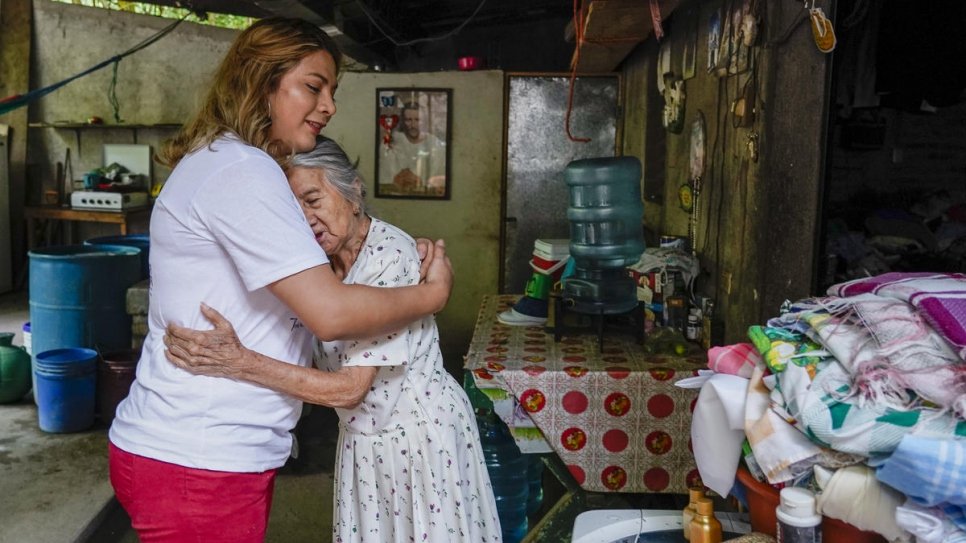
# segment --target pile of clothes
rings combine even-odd
[[[820,513],[883,535],[888,541],[966,542],[966,273],[887,273],[831,286],[825,296],[786,304],[781,315],[749,330],[749,342],[709,350],[709,366],[713,371],[702,384],[691,429],[695,456],[704,484],[722,495],[730,494],[741,457],[750,470],[774,486],[808,486],[817,491]]]

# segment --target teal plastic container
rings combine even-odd
[[[572,161],[565,169],[564,176],[569,189],[570,199],[567,215],[570,222],[570,256],[576,260],[576,268],[593,269],[620,269],[637,262],[644,250],[642,224],[643,208],[640,189],[641,163],[636,157],[606,157]]]
[[[126,290],[139,281],[141,271],[140,250],[134,247],[92,244],[48,247],[29,252],[29,300],[31,331],[31,353],[37,353],[64,348],[95,348],[103,351],[131,348],[131,318],[126,311]],[[35,370],[37,358],[35,354],[32,358]],[[36,374],[33,385],[36,390]]]
[[[614,314],[628,312],[637,306],[636,287],[633,280],[625,274],[624,268],[637,262],[644,250],[642,223],[643,211],[640,188],[641,168],[639,160],[633,157],[605,157],[572,161],[565,169],[564,176],[569,189],[570,199],[567,215],[570,222],[570,253],[574,262],[573,275],[563,280],[564,295],[572,304],[574,310],[586,313]]]
[[[495,414],[489,412],[477,416],[483,453],[490,478],[500,520],[503,543],[517,543],[522,540],[528,530],[527,508],[529,487],[528,474],[528,463],[526,457],[521,453],[507,427]]]
[[[128,235],[105,236],[88,239],[83,243],[86,245],[116,245],[134,247],[140,249],[141,279],[147,279],[149,275],[150,236],[147,234],[130,234]]]
[[[39,426],[42,431],[54,433],[62,433],[82,431],[92,426],[94,421],[95,404],[97,352],[91,349],[77,348],[67,348],[41,352],[36,355],[34,374],[36,378],[35,395],[38,407]]]

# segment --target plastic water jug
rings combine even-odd
[[[564,175],[570,194],[567,216],[570,222],[570,254],[575,262],[574,275],[564,281],[564,296],[574,301],[574,310],[592,313],[621,313],[633,309],[637,304],[635,283],[624,272],[625,267],[637,262],[644,249],[642,226],[643,207],[640,192],[641,164],[635,157],[604,157],[572,161],[565,169]]]
[[[521,453],[505,424],[492,412],[477,415],[483,453],[491,481],[501,525],[503,539],[504,543],[516,543],[522,540],[528,530],[527,510],[529,485],[528,476],[528,465],[526,456]]]

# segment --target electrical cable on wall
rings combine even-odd
[[[573,105],[574,88],[575,84],[577,66],[579,65],[580,55],[580,48],[583,41],[583,30],[579,15],[579,0],[574,0],[573,7],[573,20],[575,32],[575,53],[570,78],[568,96],[568,103],[565,118],[565,128],[568,139],[574,142],[583,143],[591,142],[591,138],[580,138],[573,136],[570,126],[570,122]]]
[[[149,46],[168,34],[184,21],[190,14],[190,12],[161,30],[157,33],[131,48],[73,76],[43,88],[34,90],[23,94],[13,95],[0,100],[0,115],[4,114],[24,106],[31,102],[49,94],[73,81],[103,68],[113,63],[116,66],[110,92],[110,99],[116,121],[120,122],[119,115],[119,108],[116,97],[116,75],[117,65],[120,60]]]

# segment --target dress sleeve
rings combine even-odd
[[[380,221],[373,226],[370,237],[357,264],[351,271],[349,279],[352,283],[388,288],[416,285],[419,280],[419,260],[414,241],[408,235],[389,225]],[[364,339],[324,343],[315,351],[322,359],[318,361],[320,367],[359,366],[391,366],[409,364],[412,351],[411,341],[421,334],[415,334],[425,322],[424,318],[394,333]]]

